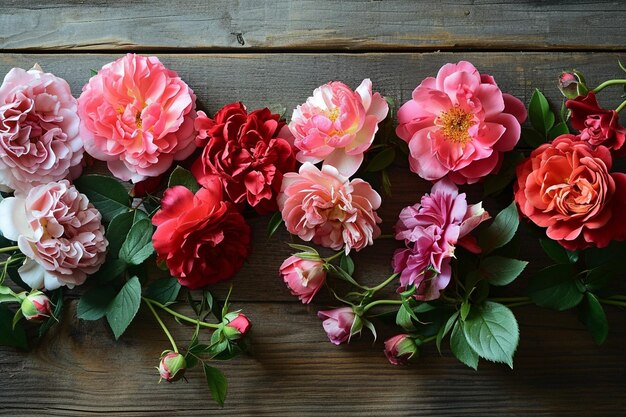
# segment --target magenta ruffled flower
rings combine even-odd
[[[83,92],[78,100],[81,129],[86,151],[96,159],[106,161],[110,171],[119,179],[136,183],[149,177],[155,177],[165,172],[175,160],[183,160],[192,154],[196,147],[194,126],[195,112],[195,94],[175,72],[165,67],[157,57],[146,57],[133,54],[128,55],[106,65],[83,88]]]
[[[84,150],[79,131],[80,122],[77,112],[77,100],[72,96],[68,82],[49,73],[45,73],[37,64],[29,71],[14,67],[6,76],[0,88],[0,191],[19,190],[27,191],[31,187],[67,178],[72,179],[80,175]]]
[[[521,124],[526,118],[526,109],[520,100],[501,91],[491,76],[480,73],[470,62],[461,61],[457,64],[446,64],[440,69],[436,78],[428,77],[413,91],[411,100],[403,104],[398,113],[397,135],[408,143],[410,151],[410,169],[425,179],[434,181],[447,176],[456,184],[474,183],[486,176],[499,170],[503,159],[503,153],[512,150],[520,138]]]
[[[416,298],[427,301],[437,299],[442,291],[449,284],[451,276],[450,260],[454,256],[455,246],[460,245],[473,252],[481,252],[474,237],[468,233],[491,216],[482,208],[482,203],[468,206],[465,193],[459,194],[456,186],[450,180],[441,180],[432,187],[431,193],[423,196],[420,203],[404,208],[395,227],[395,239],[405,241],[406,248],[397,250],[393,256],[392,265],[395,273],[400,273],[400,281],[402,288],[413,284],[417,287]]]
[[[366,78],[354,92],[344,83],[336,81],[325,84],[317,88],[304,104],[300,105],[294,110],[289,127],[295,138],[294,144],[300,151],[296,154],[297,161],[316,163],[324,161],[324,165],[332,165],[343,175],[349,177],[357,171],[364,158],[364,153],[370,146],[378,129],[378,124],[386,118],[388,111],[388,103],[379,93],[372,93],[372,82]]]
[[[50,183],[32,188],[27,194],[17,191],[14,197],[6,198],[0,202],[0,232],[7,238],[17,242],[20,250],[28,258],[18,271],[23,281],[32,288],[52,290],[65,285],[71,288],[84,282],[87,276],[96,272],[104,261],[108,242],[104,235],[104,228],[101,222],[101,215],[88,200],[86,196],[82,194],[65,179],[57,183]]]

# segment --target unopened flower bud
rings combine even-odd
[[[223,333],[227,339],[232,340],[236,340],[241,338],[245,336],[251,327],[251,323],[247,317],[242,313],[229,313],[224,316],[224,324]]]
[[[184,375],[186,368],[186,361],[183,355],[177,352],[167,351],[161,358],[159,367],[159,371],[161,378],[169,382],[174,382],[180,380]]]
[[[391,364],[396,365],[403,365],[407,363],[409,359],[418,354],[418,347],[413,338],[405,334],[400,334],[386,340],[384,353]]]
[[[349,341],[351,337],[360,333],[363,326],[363,322],[359,314],[356,313],[352,307],[342,307],[337,309],[321,311],[318,312],[318,317],[323,320],[323,327],[330,341],[336,345]]]
[[[39,291],[35,291],[27,296],[21,303],[21,312],[26,319],[34,322],[41,321],[52,316],[52,305],[50,299],[43,293]]]
[[[564,72],[560,75],[559,80],[559,88],[561,92],[566,98],[573,99],[577,97],[586,95],[589,91],[582,73],[576,70],[571,70],[573,71]]]

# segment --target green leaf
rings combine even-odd
[[[92,77],[97,75],[98,73],[98,71],[94,69],[90,69],[90,73]]]
[[[554,125],[555,117],[551,111],[547,100],[543,94],[536,88],[530,100],[529,109],[529,118],[532,125],[536,130],[546,135]]]
[[[288,243],[288,247],[289,246],[294,249],[299,250],[303,252],[305,252],[319,255],[319,253],[314,248],[304,245],[298,244]]]
[[[452,330],[450,341],[450,347],[453,354],[457,359],[467,366],[477,371],[479,357],[469,344],[463,332],[463,324],[459,321],[457,321]]]
[[[318,254],[314,254],[309,252],[298,252],[300,253],[295,253],[294,256],[298,257],[305,260],[318,260],[320,259]]]
[[[351,257],[344,252],[341,257],[340,260],[340,265],[341,269],[345,271],[348,275],[352,276],[354,274],[355,266],[353,261]]]
[[[223,408],[226,397],[228,385],[227,380],[223,373],[218,369],[210,366],[206,364],[203,364],[206,380],[210,390],[212,398]]]
[[[460,312],[460,316],[462,321],[465,321],[470,312],[471,308],[471,305],[466,301],[461,304]]]
[[[117,259],[112,259],[108,258],[105,262],[96,273],[91,276],[91,278],[94,282],[98,282],[100,284],[104,284],[113,280],[117,278],[126,270],[127,264],[123,260]]]
[[[480,269],[481,275],[487,279],[491,285],[500,286],[508,285],[516,279],[527,266],[528,262],[519,260],[497,256],[493,256],[485,259],[481,262]]]
[[[585,295],[584,301],[580,304],[579,315],[579,319],[585,324],[592,336],[592,337],[596,344],[600,345],[604,343],[608,335],[609,329],[609,324],[602,305],[594,294],[587,292]]]
[[[131,211],[127,211],[119,214],[112,219],[107,228],[106,233],[106,237],[109,242],[108,251],[109,254],[116,258],[119,257],[120,250],[134,222],[135,213]]]
[[[547,136],[550,141],[553,140],[559,136],[564,134],[568,134],[569,130],[566,123],[564,122],[559,122],[559,123],[555,125],[551,128],[547,134]]]
[[[109,305],[106,314],[107,320],[114,334],[117,340],[125,331],[134,318],[139,309],[141,298],[141,286],[138,277],[132,277],[124,286]]]
[[[132,226],[120,250],[119,257],[127,263],[133,265],[139,265],[149,257],[154,251],[152,240],[153,227],[149,219],[144,219],[140,220]]]
[[[78,190],[87,196],[89,200],[100,212],[105,222],[110,222],[113,218],[119,214],[130,210],[130,206],[131,200],[126,189],[118,181],[111,177],[93,174],[81,176],[73,182]]]
[[[576,263],[579,258],[578,252],[574,251],[570,251],[562,247],[560,244],[553,240],[548,238],[540,239],[540,243],[545,253],[553,260],[558,263],[563,264]]]
[[[116,295],[114,288],[109,286],[102,287],[95,287],[83,294],[78,303],[77,310],[77,315],[79,319],[90,321],[98,320],[103,317],[104,317],[108,310],[108,307]]]
[[[441,343],[444,337],[449,333],[456,321],[459,315],[458,311],[452,314],[449,318],[445,325],[441,327],[437,335],[436,342],[437,349],[441,354]]]
[[[524,160],[524,155],[520,152],[507,152],[504,156],[502,167],[498,173],[487,176],[484,182],[484,196],[496,195],[506,188],[516,177],[516,169],[520,162]]]
[[[145,290],[145,297],[149,298],[156,301],[161,304],[167,305],[176,302],[181,286],[178,281],[174,278],[169,277],[156,280]]]
[[[38,332],[38,339],[40,339],[56,324],[57,324],[63,308],[64,304],[63,291],[63,286],[58,289],[51,292],[50,298],[52,305],[53,303],[54,309],[52,313],[52,317],[47,318],[45,322],[39,327]]]
[[[180,166],[177,166],[170,175],[168,183],[168,187],[183,186],[188,189],[194,194],[200,189],[200,185],[198,183],[196,179],[190,171]]]
[[[268,224],[267,231],[267,238],[269,239],[277,232],[280,227],[284,222],[282,218],[282,215],[280,211],[278,211],[273,214]]]
[[[0,346],[6,346],[15,347],[20,349],[27,350],[28,346],[26,334],[22,323],[19,323],[13,328],[13,321],[14,315],[8,308],[3,305],[0,305]]]
[[[488,301],[480,308],[473,308],[471,314],[464,323],[463,328],[463,332],[468,343],[473,350],[481,357],[490,361],[506,363],[513,369],[513,356],[518,345],[519,341],[519,330],[517,322],[511,310],[503,305],[493,302]]]
[[[396,324],[404,329],[408,331],[413,331],[415,328],[414,324],[411,319],[411,314],[415,314],[403,304],[402,304],[398,310],[396,317]]]
[[[543,135],[535,130],[530,128],[522,128],[521,139],[528,145],[532,148],[536,148],[547,142],[547,139],[545,135]]]
[[[487,254],[494,250],[507,244],[514,237],[519,225],[519,217],[515,203],[513,202],[498,214],[490,226],[480,232],[478,238],[479,246],[482,248],[483,254]]]
[[[368,164],[366,170],[368,172],[376,172],[381,171],[386,168],[390,166],[395,160],[396,154],[395,148],[389,147],[384,149],[373,157]]]
[[[561,311],[572,308],[579,304],[583,298],[583,294],[577,281],[579,281],[574,276],[574,271],[570,265],[559,264],[548,267],[542,270],[530,279],[528,287],[529,296],[533,302],[539,306]]]

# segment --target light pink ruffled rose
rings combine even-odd
[[[84,149],[79,132],[80,121],[77,112],[77,100],[72,96],[68,82],[49,73],[45,73],[37,64],[29,71],[14,67],[6,76],[0,88],[0,191],[27,190],[31,187],[66,178],[72,179],[80,175]]]
[[[450,260],[454,255],[456,245],[460,245],[473,252],[480,253],[480,248],[470,232],[484,221],[491,217],[482,207],[482,203],[468,206],[465,193],[459,195],[457,187],[449,180],[445,179],[436,183],[431,189],[431,193],[423,196],[420,203],[404,208],[395,227],[395,238],[405,242],[406,248],[397,250],[394,254],[392,262],[394,272],[400,273],[400,283],[402,287],[414,284],[417,288],[416,298],[427,301],[439,298],[440,292],[448,286],[451,276]]]
[[[335,81],[318,87],[304,104],[298,106],[293,112],[289,127],[295,138],[294,144],[300,151],[296,154],[297,161],[317,163],[321,161],[335,167],[343,175],[349,177],[357,171],[363,160],[365,152],[370,146],[378,129],[378,124],[386,118],[388,111],[388,103],[379,93],[372,93],[372,82],[366,78],[354,92],[344,83]]]
[[[512,150],[518,142],[521,132],[520,124],[526,119],[526,111],[522,101],[501,91],[491,76],[480,73],[470,62],[461,61],[457,64],[446,64],[440,69],[436,78],[428,77],[413,91],[411,100],[403,104],[398,113],[397,135],[408,143],[410,151],[410,169],[425,179],[434,181],[447,176],[457,184],[474,183],[491,173],[496,173],[502,164],[503,153]]]
[[[107,161],[108,169],[120,180],[136,182],[162,174],[170,167],[173,161],[186,159],[196,149],[194,124],[195,114],[195,94],[175,72],[165,67],[157,57],[146,57],[133,54],[128,55],[106,65],[85,85],[78,101],[82,135],[85,143],[85,150],[96,159]]]
[[[87,276],[96,272],[104,261],[108,242],[104,235],[104,228],[101,222],[101,215],[88,200],[86,196],[82,194],[65,179],[56,183],[50,183],[32,188],[27,194],[17,191],[15,197],[6,198],[0,202],[0,231],[6,238],[18,242],[19,249],[28,258],[18,271],[23,281],[34,289],[43,289],[52,290],[65,285],[71,288],[84,282]]]
[[[360,317],[356,315],[351,307],[344,307],[331,310],[319,311],[318,313],[318,317],[323,320],[323,328],[332,344],[339,345],[349,340],[352,336],[360,333],[362,328],[362,321]]]
[[[291,256],[282,263],[280,270],[280,274],[293,295],[298,296],[302,303],[307,304],[311,302],[314,297],[322,287],[326,280],[326,271],[324,268],[324,262],[320,259],[316,260],[310,259],[303,259],[297,256]]]
[[[360,179],[350,180],[343,176],[332,166],[326,165],[320,170],[314,165],[307,162],[301,166],[299,173],[287,173],[284,177],[281,192],[278,197],[277,201],[288,231],[306,241],[311,241],[324,247],[339,250],[344,247],[347,254],[351,249],[360,250],[369,245],[373,244],[373,240],[381,234],[378,224],[381,220],[375,211],[380,207],[381,197],[368,183]]]

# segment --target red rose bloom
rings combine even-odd
[[[596,98],[595,93],[590,92],[585,96],[580,96],[575,99],[566,101],[566,106],[571,112],[571,123],[574,128],[580,131],[580,139],[589,143],[594,146],[602,145],[614,150],[621,150],[620,154],[623,154],[626,149],[622,149],[626,138],[626,129],[619,124],[619,118],[618,113],[614,110],[607,110],[600,107]]]
[[[576,250],[592,246],[605,247],[613,240],[626,240],[626,224],[623,220],[623,214],[626,210],[626,173],[610,173],[612,162],[610,151],[604,146],[593,147],[572,135],[561,135],[551,143],[543,145],[533,151],[530,157],[518,166],[515,199],[522,213],[540,227],[547,227],[547,236],[556,241],[569,250]]]
[[[222,192],[219,183],[214,181],[209,188],[202,188],[195,195],[184,186],[176,186],[166,190],[161,201],[161,208],[155,215],[152,221],[157,228],[153,236],[153,244],[159,259],[165,261],[172,275],[177,278],[180,284],[191,289],[196,289],[225,280],[233,276],[242,266],[250,251],[250,228],[232,203],[222,201]]]
[[[291,137],[285,123],[280,121],[280,116],[265,108],[254,111],[249,115],[243,103],[233,103],[223,107],[211,120],[204,112],[199,112],[195,124],[199,133],[195,142],[200,146],[206,145],[200,158],[193,163],[192,171],[199,183],[204,186],[213,177],[219,177],[229,199],[238,204],[247,202],[261,215],[277,210],[276,195],[280,190],[284,173],[295,171],[295,158],[290,144],[287,139]]]

